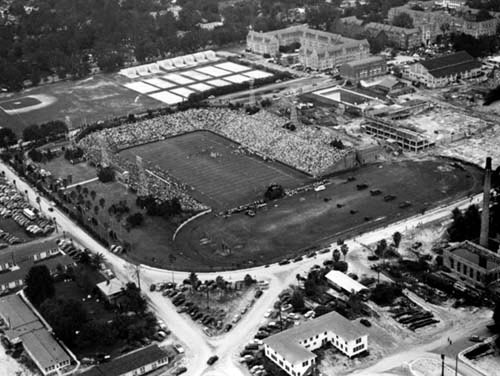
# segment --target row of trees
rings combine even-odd
[[[29,126],[23,130],[22,137],[24,141],[31,141],[48,140],[52,138],[64,135],[68,132],[68,127],[65,122],[58,120],[51,121],[39,125],[35,124]]]

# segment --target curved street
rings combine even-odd
[[[172,303],[160,294],[150,292],[148,287],[151,283],[174,280],[180,282],[188,277],[188,273],[156,269],[142,265],[136,266],[110,252],[56,208],[49,213],[49,201],[41,196],[40,207],[42,212],[56,221],[59,234],[65,232],[83,246],[96,253],[102,253],[118,278],[124,282],[136,280],[136,270],[139,269],[140,281],[143,293],[147,296],[151,307],[168,326],[176,337],[181,341],[186,350],[186,364],[189,376],[230,376],[249,375],[248,371],[242,367],[238,361],[239,351],[253,336],[261,324],[265,312],[272,306],[280,292],[291,284],[296,283],[296,275],[305,273],[315,264],[320,264],[331,257],[331,252],[320,254],[313,258],[306,258],[302,261],[282,266],[275,264],[268,267],[259,267],[235,271],[197,274],[200,280],[213,279],[220,274],[227,280],[242,280],[247,273],[259,280],[269,280],[269,288],[234,328],[229,332],[219,337],[207,337],[198,326],[178,313]],[[359,273],[374,273],[367,266],[359,261],[359,254],[364,251],[362,244],[372,244],[381,239],[391,237],[394,232],[398,231],[402,233],[421,225],[450,219],[452,209],[456,207],[465,208],[472,203],[481,203],[481,194],[430,211],[364,234],[346,241],[350,251],[347,256],[349,267]],[[446,332],[441,339],[421,346],[410,352],[402,352],[380,360],[377,364],[355,374],[360,375],[370,375],[383,372],[425,355],[430,351],[443,345]],[[36,207],[37,192],[2,162],[2,170],[10,181],[15,180],[16,186],[21,192],[27,192],[28,199]],[[484,320],[475,320],[466,328],[452,328],[448,331],[457,335],[467,336],[485,324]],[[213,355],[218,355],[219,359],[212,367],[206,364],[207,359]],[[470,370],[462,376],[479,376]]]

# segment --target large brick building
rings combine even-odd
[[[340,66],[339,71],[340,75],[344,78],[353,82],[357,82],[361,80],[366,80],[378,76],[383,75],[387,73],[387,67],[385,59],[382,57],[377,56],[374,56],[363,59],[346,63]]]
[[[469,241],[465,241],[454,246],[445,249],[443,253],[443,264],[450,269],[453,275],[459,280],[474,287],[484,288],[488,283],[496,281],[500,279],[500,255],[493,252],[484,247]]]
[[[423,44],[428,44],[434,41],[436,37],[445,33],[464,33],[477,38],[481,36],[492,36],[496,35],[498,20],[492,17],[487,19],[479,19],[477,16],[477,10],[473,10],[465,7],[452,11],[441,8],[436,8],[434,1],[413,1],[402,6],[391,8],[388,13],[388,17],[391,22],[397,16],[402,13],[406,13],[412,18],[414,27],[420,29]]]
[[[264,33],[251,30],[247,36],[247,49],[260,54],[268,54],[275,57],[279,52],[279,46],[286,46],[296,43],[300,43],[299,62],[305,67],[317,70],[323,70],[332,68],[348,62],[365,58],[369,56],[369,43],[365,40],[357,40],[343,37],[338,34],[325,32],[308,28],[307,25],[291,26],[285,29],[277,30]]]
[[[378,39],[385,45],[391,44],[400,49],[408,49],[417,47],[422,44],[422,38],[420,29],[416,28],[404,28],[381,23],[370,22],[364,26],[365,31],[373,38]]]

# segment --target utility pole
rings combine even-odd
[[[458,376],[458,352],[456,356],[455,372],[455,376]]]
[[[445,361],[445,355],[443,354],[441,354],[442,365],[441,376],[444,376],[444,368],[445,364],[444,359]]]
[[[141,290],[140,275],[140,269],[139,265],[137,265],[136,270],[136,274],[138,286],[139,290]]]

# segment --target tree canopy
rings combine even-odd
[[[46,265],[36,265],[29,270],[25,280],[26,287],[25,291],[27,296],[32,303],[36,306],[38,306],[47,299],[54,296],[55,290],[53,280],[49,270]]]

